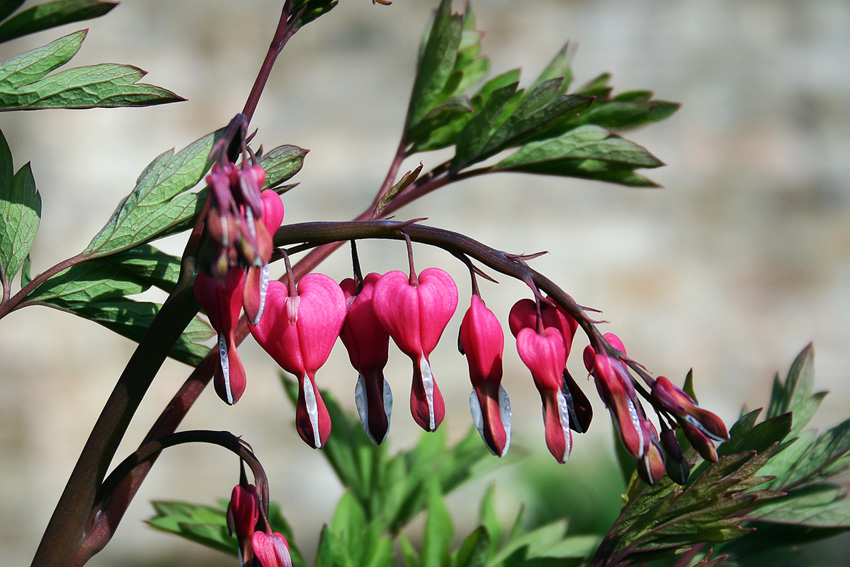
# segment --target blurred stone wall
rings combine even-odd
[[[846,376],[850,361],[850,159],[850,67],[850,4],[837,0],[612,1],[478,0],[474,6],[494,73],[522,65],[526,82],[532,80],[568,38],[576,48],[574,68],[578,83],[610,70],[616,91],[650,88],[661,98],[684,103],[671,120],[628,135],[670,165],[649,174],[666,189],[641,191],[581,181],[507,175],[467,181],[422,199],[399,214],[398,218],[428,217],[430,224],[464,232],[497,248],[517,252],[551,251],[533,263],[585,305],[599,308],[634,356],[651,370],[680,382],[692,366],[701,402],[731,423],[742,405],[765,405],[774,372],[784,373],[798,351],[814,340],[818,388],[832,390],[815,422],[823,428],[845,418],[850,392]],[[44,202],[41,228],[33,250],[33,271],[39,271],[83,249],[148,162],[168,147],[180,147],[226,123],[241,108],[276,23],[280,1],[138,0],[125,2],[106,17],[88,23],[90,34],[74,63],[129,62],[150,71],[145,80],[173,89],[189,102],[148,109],[31,112],[0,115],[18,167],[30,160]],[[406,109],[419,35],[435,2],[397,0],[392,7],[374,7],[366,0],[344,0],[336,10],[300,32],[283,53],[253,122],[266,149],[287,142],[311,149],[297,189],[286,196],[286,222],[352,218],[367,205],[392,157]],[[6,566],[28,562],[78,453],[133,345],[95,325],[43,308],[27,308],[0,321],[0,547]],[[251,381],[244,399],[232,409],[207,392],[185,422],[184,427],[226,429],[245,436],[269,468],[274,497],[283,502],[304,548],[330,514],[339,490],[321,456],[298,440],[272,361],[248,341],[242,349]],[[112,544],[90,565],[228,565],[232,562],[139,525],[151,513],[150,498],[176,498],[210,502],[227,495],[236,480],[237,462],[210,448],[190,449],[163,456],[139,495]],[[445,424],[455,437],[468,428],[468,378],[453,345],[460,318],[455,316],[432,362],[450,411]],[[536,393],[511,344],[507,344],[505,385],[513,400],[515,444],[545,451]],[[188,372],[184,365],[168,362],[134,421],[121,455],[131,450]],[[409,361],[394,351],[388,375],[398,398],[390,443],[400,448],[415,440],[416,431],[406,407]],[[318,379],[352,406],[353,377],[340,346]],[[365,269],[383,271],[404,267],[404,247],[371,243],[361,246]],[[527,293],[520,284],[482,287],[487,304],[504,320],[513,301]],[[443,253],[417,248],[418,266],[441,265],[457,276],[464,310],[469,292],[463,269]],[[576,454],[607,448],[611,430],[598,403],[598,422],[588,438],[576,438]],[[0,46],[2,60],[59,36],[54,30]],[[338,280],[350,274],[346,252],[321,268]],[[422,155],[427,170],[445,156]],[[584,376],[580,360],[573,358],[574,375]],[[174,253],[182,249],[179,239],[164,246]]]

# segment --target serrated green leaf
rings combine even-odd
[[[561,90],[566,91],[572,81],[572,71],[569,53],[568,52],[569,44],[567,43],[556,54],[547,66],[530,87],[529,91],[536,89],[539,85],[547,81],[558,78],[561,79],[560,86]]]
[[[407,128],[412,128],[439,102],[439,98],[453,72],[461,40],[463,24],[463,16],[451,13],[451,0],[442,0],[427,35],[427,40],[419,60],[417,73],[411,97]]]
[[[436,106],[413,128],[407,133],[407,140],[411,145],[408,154],[440,149],[455,144],[458,135],[471,117],[474,110],[466,97],[455,97]]]
[[[608,98],[613,88],[607,84],[611,77],[610,73],[604,72],[589,81],[580,87],[576,92],[576,94],[582,94],[590,96],[596,96],[602,98]]]
[[[44,303],[50,303],[57,299],[74,302],[86,302],[137,294],[147,290],[149,286],[140,283],[122,271],[103,261],[94,260],[76,265],[53,276],[35,289],[28,297],[29,301]]]
[[[536,142],[531,142],[498,163],[495,168],[505,170],[522,171],[525,167],[557,162],[564,160],[594,160],[627,168],[654,168],[664,164],[641,146],[620,137],[602,128],[594,126],[582,126],[554,139]]]
[[[664,120],[670,117],[680,108],[680,104],[661,100],[655,100],[646,102],[619,101],[615,99],[611,101],[598,101],[588,109],[572,119],[571,124],[576,126],[588,124],[592,124],[613,130],[622,130]]]
[[[0,221],[0,273],[9,286],[29,253],[40,223],[41,209],[41,198],[36,188],[30,165],[26,164],[13,176],[11,176],[11,158],[5,140],[0,132],[0,169]]]
[[[0,21],[6,18],[16,10],[23,4],[25,0],[0,0]]]
[[[809,528],[830,529],[838,528],[850,530],[850,501],[847,497],[847,488],[841,486],[826,484],[821,484],[816,486],[810,486],[796,491],[785,498],[766,505],[758,510],[751,517],[756,520],[784,524],[793,524]]]
[[[729,455],[746,451],[755,451],[760,453],[769,447],[780,442],[786,438],[791,430],[792,418],[790,414],[781,415],[764,421],[754,426],[749,425],[751,417],[758,412],[754,412],[739,420],[730,430],[730,440],[722,444],[718,449],[718,455]],[[734,434],[731,429],[735,429]]]
[[[223,510],[217,508],[184,502],[154,501],[153,506],[157,514],[146,522],[156,529],[182,537],[201,544],[233,555],[237,555],[237,540],[227,532],[226,516]]]
[[[137,82],[148,73],[134,66],[108,63],[74,68],[55,73],[37,81],[12,89],[5,89],[0,82],[0,110],[29,110],[49,108],[86,109],[95,107],[104,108],[155,105],[183,101],[183,98],[166,89],[153,85]]]
[[[258,164],[266,171],[266,181],[261,189],[269,189],[275,187],[291,178],[300,171],[303,165],[304,157],[310,151],[293,145],[283,145],[274,148],[261,156]]]
[[[21,54],[5,62],[0,65],[0,92],[8,92],[23,86],[37,81],[52,71],[68,62],[78,51],[88,31],[83,30],[62,37],[47,44]]]
[[[117,5],[117,2],[103,2],[96,0],[54,0],[54,1],[34,6],[19,13],[0,25],[0,43],[22,36],[66,24],[95,18],[105,14]]]
[[[199,206],[197,194],[185,193],[202,179],[209,166],[209,154],[218,132],[203,137],[176,153],[170,150],[157,157],[140,175],[133,190],[120,204],[110,219],[83,252],[90,257],[97,257],[128,249],[163,235],[170,229],[184,221],[188,215],[196,214]]]
[[[422,555],[422,561],[423,567],[443,567],[448,564],[449,548],[453,538],[453,526],[452,519],[444,503],[439,482],[436,480],[429,485],[428,512],[426,517]]]
[[[161,306],[157,303],[137,301],[124,297],[107,298],[94,301],[67,301],[61,298],[37,302],[74,314],[102,325],[119,334],[137,342],[143,338]],[[198,343],[214,336],[214,332],[206,322],[195,316],[169,353],[169,357],[195,367],[209,351],[210,347]]]

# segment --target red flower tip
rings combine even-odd
[[[644,436],[649,442],[642,458],[638,460],[637,467],[638,474],[643,481],[651,486],[655,485],[663,478],[665,471],[665,463],[657,432],[650,421],[642,419],[641,424]]]
[[[298,297],[289,297],[286,285],[277,281],[269,281],[268,302],[265,314],[258,325],[249,325],[252,334],[259,343],[283,369],[297,376],[299,384],[299,395],[296,410],[296,423],[299,434],[311,447],[318,448],[324,445],[330,433],[330,418],[314,380],[315,373],[327,360],[344,322],[346,313],[346,301],[341,289],[331,278],[322,274],[313,273],[305,276],[298,285]]]
[[[283,535],[279,533],[268,534],[262,531],[256,531],[253,536],[252,541],[253,552],[262,567],[291,567],[292,563],[287,541]]]
[[[717,463],[718,456],[714,445],[709,437],[704,434],[701,430],[683,421],[679,421],[679,425],[681,426],[686,437],[694,449],[706,460]]]
[[[245,277],[244,271],[231,270],[226,281],[221,284],[205,272],[199,272],[194,283],[194,292],[199,303],[205,310],[218,337],[219,360],[214,373],[214,384],[216,392],[222,400],[231,405],[236,403],[244,392],[246,385],[246,374],[236,349],[235,332],[242,306],[241,301]]]
[[[392,394],[389,386],[382,373],[388,359],[389,334],[383,327],[375,314],[373,300],[374,287],[381,275],[375,273],[370,273],[366,277],[358,294],[354,279],[345,279],[340,284],[348,305],[348,313],[340,336],[348,352],[352,366],[358,371],[358,379],[355,391],[356,406],[364,430],[372,441],[379,444],[386,440],[392,408]]]
[[[402,351],[412,359],[414,368],[411,395],[411,411],[416,422],[427,431],[435,431],[445,415],[444,402],[432,373],[428,356],[436,346],[441,335],[457,306],[457,288],[451,277],[444,271],[437,268],[429,268],[419,273],[417,285],[411,285],[409,276],[399,271],[388,272],[377,281],[373,294],[373,305],[376,316]]]
[[[569,456],[572,442],[569,419],[569,407],[563,391],[563,370],[566,365],[566,351],[563,337],[560,330],[554,327],[545,328],[542,334],[530,327],[524,327],[517,333],[517,350],[520,357],[530,370],[535,384],[540,394],[543,405],[543,413],[547,445],[550,451],[559,462],[565,462]]]
[[[227,510],[227,525],[230,535],[235,531],[244,563],[250,564],[250,558],[251,542],[259,516],[259,499],[256,487],[252,484],[239,484],[234,487]]]
[[[506,455],[510,442],[510,424],[511,414],[509,397],[501,385],[502,375],[502,358],[504,338],[500,323],[496,317],[485,305],[479,296],[473,294],[470,307],[465,315],[460,328],[460,347],[467,358],[473,390],[470,399],[470,406],[474,422],[485,443],[492,453],[500,457]]]
[[[656,380],[652,387],[652,399],[665,409],[686,421],[712,440],[718,442],[729,440],[728,431],[720,418],[711,412],[698,407],[693,399],[680,389],[671,383],[666,377],[660,376]]]

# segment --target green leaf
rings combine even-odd
[[[86,20],[98,17],[107,13],[119,3],[115,2],[103,2],[96,0],[55,0],[24,10],[0,25],[0,43],[25,35],[74,22]]]
[[[21,271],[21,287],[26,287],[30,283],[32,279],[31,274],[31,257],[28,253],[24,260]]]
[[[261,156],[259,160],[259,165],[266,171],[266,181],[262,188],[263,190],[273,188],[288,180],[298,173],[302,167],[304,158],[309,151],[294,145],[283,145],[274,148]]]
[[[30,165],[26,164],[12,177],[11,155],[5,140],[0,132],[0,278],[9,285],[28,255],[40,223],[41,209],[41,198],[36,188]]]
[[[571,58],[568,52],[569,44],[567,43],[562,48],[553,58],[544,70],[529,88],[529,92],[534,90],[541,84],[552,79],[561,78],[560,88],[565,92],[572,81],[573,74],[570,60]]]
[[[198,211],[200,205],[197,194],[185,193],[202,179],[210,164],[209,154],[218,132],[203,137],[176,153],[170,150],[157,157],[140,175],[132,192],[122,201],[105,226],[94,238],[83,253],[89,256],[97,257],[128,249],[167,234],[170,229],[179,226]]]
[[[545,164],[557,163],[566,160],[593,160],[626,168],[654,168],[664,164],[641,146],[620,137],[603,128],[595,126],[583,126],[569,132],[558,138],[529,143],[497,164],[496,169],[516,171],[523,171],[527,168]]]
[[[326,524],[322,529],[320,537],[319,545],[316,562],[316,567],[357,567],[345,546]]]
[[[839,528],[845,530],[850,530],[850,501],[847,497],[847,489],[843,486],[824,483],[806,487],[789,493],[787,497],[768,504],[757,510],[755,515],[749,516],[755,520],[783,524],[793,524],[804,528],[832,529]]]
[[[422,553],[423,567],[442,567],[447,565],[449,557],[449,547],[453,538],[453,528],[452,519],[444,503],[438,481],[434,481],[429,485],[428,512],[426,518]]]
[[[161,306],[157,303],[137,301],[124,297],[107,298],[88,301],[66,301],[62,297],[38,302],[79,316],[97,323],[119,334],[137,342],[143,338]],[[214,336],[214,331],[201,319],[195,316],[168,355],[191,366],[197,366],[211,348],[200,343]]]
[[[6,18],[15,11],[23,4],[25,0],[0,0],[0,21]]]
[[[517,91],[518,83],[513,83],[498,89],[491,94],[484,105],[467,123],[459,135],[456,144],[456,153],[451,165],[451,171],[458,171],[467,165],[475,162],[480,153],[484,150],[489,139],[496,130],[504,117],[507,106]]]
[[[440,98],[454,70],[462,35],[463,17],[459,14],[451,14],[451,0],[442,0],[429,31],[418,64],[417,74],[413,88],[408,115],[408,129],[412,128],[440,102]]]
[[[464,540],[452,559],[451,564],[456,567],[483,567],[486,565],[492,542],[487,529],[483,526],[479,526]]]
[[[792,436],[798,435],[810,420],[827,392],[812,393],[814,381],[814,348],[810,342],[796,358],[792,364],[784,383],[780,382],[779,377],[775,378],[770,402],[767,413],[768,418],[791,412],[793,416]]]
[[[419,553],[404,534],[400,534],[399,539],[399,546],[404,563],[406,567],[422,567],[422,559]]]
[[[361,557],[364,552],[363,547],[364,543],[363,536],[367,521],[365,512],[355,496],[350,492],[346,492],[339,501],[335,510],[331,526],[333,532],[340,544],[345,547],[350,557],[355,558]]]
[[[235,556],[238,550],[236,538],[228,533],[225,511],[219,508],[183,502],[169,501],[152,501],[156,515],[146,522],[155,529],[180,536],[184,538]]]
[[[37,81],[52,71],[68,62],[76,54],[85,38],[87,31],[83,30],[62,37],[44,46],[28,51],[0,64],[0,93],[11,91]]]
[[[488,557],[493,555],[501,542],[502,536],[502,529],[500,520],[495,505],[495,487],[491,483],[488,487],[480,503],[479,510],[479,523],[487,530],[489,544]]]

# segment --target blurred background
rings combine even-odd
[[[479,0],[473,4],[493,74],[520,66],[527,86],[567,39],[577,49],[573,62],[577,85],[609,70],[616,92],[649,88],[660,98],[684,103],[670,120],[627,135],[670,165],[647,174],[666,189],[636,190],[583,181],[513,175],[480,178],[449,187],[399,212],[398,218],[427,217],[434,226],[461,231],[496,248],[518,253],[551,252],[533,263],[584,305],[598,308],[636,360],[679,383],[693,367],[700,402],[731,424],[742,407],[763,407],[776,371],[784,376],[793,358],[811,340],[816,347],[817,388],[831,391],[812,424],[823,429],[846,418],[850,392],[850,194],[846,181],[850,176],[850,4],[839,0],[660,1]],[[34,274],[83,249],[150,161],[165,149],[182,146],[227,123],[243,104],[276,25],[280,0],[133,0],[91,23],[88,38],[72,64],[129,63],[150,71],[145,79],[188,98],[188,102],[146,109],[28,112],[0,116],[17,168],[30,160],[43,202],[41,227],[32,252]],[[310,149],[297,189],[286,195],[286,222],[349,219],[367,207],[391,160],[403,122],[420,35],[436,2],[398,0],[390,7],[372,6],[368,0],[344,0],[337,9],[297,33],[278,63],[253,122],[266,149],[289,142]],[[135,345],[94,324],[43,307],[14,312],[0,323],[0,479],[0,545],[5,566],[28,563],[91,426]],[[274,362],[249,340],[240,349],[251,379],[240,404],[228,409],[209,390],[188,416],[184,428],[229,429],[249,441],[269,471],[273,496],[296,526],[298,544],[311,555],[321,523],[328,521],[341,490],[320,454],[302,443],[293,428],[294,413],[278,384]],[[90,564],[94,566],[229,565],[234,561],[141,525],[152,513],[148,500],[172,498],[211,503],[228,495],[237,478],[237,461],[205,446],[170,452],[158,462],[109,547]],[[619,486],[609,471],[611,428],[600,403],[592,432],[576,438],[572,462],[560,467],[550,458],[494,476],[507,522],[522,501],[544,515],[540,494],[521,487],[543,486],[565,498],[564,485],[600,497],[583,505],[617,511]],[[449,408],[444,426],[456,440],[469,428],[467,365],[454,350],[460,316],[455,316],[431,361]],[[514,405],[513,448],[545,454],[538,396],[508,340],[505,384]],[[131,452],[190,369],[169,360],[140,409],[119,455]],[[407,409],[409,360],[393,350],[387,374],[397,400],[389,444],[409,447],[419,435]],[[352,408],[355,377],[339,344],[317,379]],[[367,243],[360,247],[365,271],[406,269],[404,246]],[[501,319],[526,291],[519,283],[483,284],[483,297]],[[470,293],[463,267],[442,252],[416,248],[417,266],[440,265],[456,276],[464,310]],[[59,37],[54,29],[1,46],[1,60]],[[841,565],[847,538],[818,549],[816,565]],[[351,273],[347,251],[321,266],[338,281]],[[482,483],[451,504],[461,517],[473,514]],[[446,156],[425,154],[406,165],[436,166]],[[560,512],[582,517],[581,501],[571,499]],[[572,357],[573,375],[585,376],[579,357]],[[179,239],[162,244],[171,253],[183,249]]]

